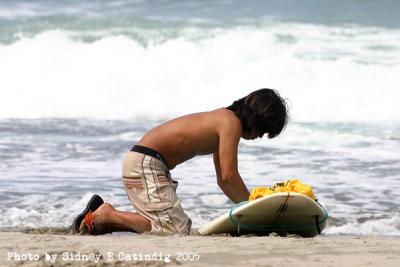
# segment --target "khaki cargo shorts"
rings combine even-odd
[[[186,215],[181,206],[181,202],[176,193],[177,182],[172,179],[169,170],[165,164],[158,159],[141,153],[130,151],[125,157],[123,164],[123,178],[124,186],[130,200],[137,212],[151,222],[151,232],[158,233],[176,233],[189,234],[192,222],[190,218]]]

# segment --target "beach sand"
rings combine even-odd
[[[83,236],[41,231],[30,231],[29,233],[13,232],[0,232],[0,266],[165,266],[175,266],[179,265],[196,266],[349,266],[400,266],[400,238],[331,236],[320,236],[313,238],[285,237],[273,236],[264,237],[248,236],[241,237],[219,236],[186,236],[174,235],[166,236],[127,234],[126,233],[100,236]]]

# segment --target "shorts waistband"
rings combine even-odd
[[[141,153],[158,159],[161,161],[168,167],[168,165],[166,162],[165,158],[158,152],[157,151],[147,147],[138,145],[134,145],[131,149],[131,151]]]

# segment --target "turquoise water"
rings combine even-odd
[[[139,37],[131,31],[165,31],[169,37],[174,38],[177,29],[188,27],[212,28],[216,27],[227,28],[245,25],[258,25],[264,21],[273,21],[337,26],[338,25],[349,25],[398,29],[400,25],[398,14],[400,10],[400,4],[396,1],[390,0],[378,1],[337,1],[289,0],[281,1],[265,0],[261,1],[253,0],[244,2],[235,0],[199,1],[178,1],[174,0],[160,1],[108,1],[104,0],[98,1],[36,1],[17,0],[17,1],[0,1],[0,42],[9,43],[17,41],[21,35],[26,36],[33,36],[41,32],[56,29],[81,32],[84,41],[92,41],[100,36],[112,34],[121,34],[133,37]]]

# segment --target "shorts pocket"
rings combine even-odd
[[[176,194],[172,185],[170,184],[166,184],[168,185],[161,185],[157,190],[157,195],[159,198],[161,202],[169,202],[173,203],[174,202],[176,198]]]

